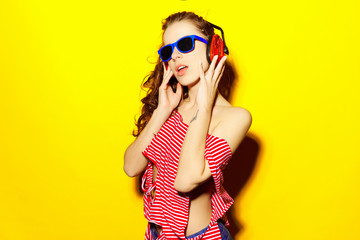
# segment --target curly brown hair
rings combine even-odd
[[[137,130],[133,130],[133,136],[137,137],[145,127],[158,105],[159,88],[162,82],[163,72],[164,71],[160,57],[158,57],[154,70],[147,75],[144,79],[142,84],[142,88],[146,88],[148,89],[145,97],[141,101],[143,104],[140,117],[138,119],[135,123]],[[187,20],[192,21],[195,25],[205,36],[208,41],[214,34],[214,29],[209,22],[205,20],[201,17],[192,12],[183,11],[183,12],[174,13],[162,21],[162,26],[163,34],[168,27],[173,23],[178,22],[183,20]],[[232,73],[232,69],[227,62],[226,65],[225,70],[221,80],[218,87],[219,92],[226,98],[228,98],[230,94],[230,86],[235,78]],[[188,95],[187,87],[183,87],[183,98],[186,98]],[[170,81],[171,86],[174,88],[177,83],[176,81]],[[163,42],[161,46],[163,46]]]

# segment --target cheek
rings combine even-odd
[[[205,56],[205,59],[201,62],[204,64],[202,64],[204,72],[206,72],[208,69],[210,65],[208,62],[207,58]]]
[[[203,45],[195,46],[197,47],[195,52],[194,53],[194,59],[196,59],[195,65],[196,64],[198,67],[201,60],[202,63],[204,71],[208,70],[209,64],[207,60],[207,50],[206,45],[202,44]]]

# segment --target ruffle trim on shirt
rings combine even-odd
[[[230,226],[225,214],[229,208],[230,208],[234,201],[222,186],[224,180],[222,171],[225,167],[232,156],[231,150],[226,140],[210,135],[206,141],[205,158],[208,161],[210,170],[214,181],[215,189],[216,194],[213,193],[211,198],[213,209],[212,218],[210,224],[214,223],[221,218],[225,221],[225,226]]]

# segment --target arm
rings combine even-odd
[[[218,57],[214,57],[213,61],[210,66],[205,76],[203,69],[200,66],[200,84],[197,99],[197,103],[198,109],[188,128],[181,150],[177,174],[174,183],[174,187],[177,191],[184,192],[188,192],[195,188],[209,178],[211,174],[208,162],[204,157],[206,140],[211,118],[211,114],[219,80],[220,80],[224,69],[226,57],[221,59],[215,70],[215,63]],[[214,130],[212,134],[227,140],[232,151],[236,149],[245,135],[251,123],[251,116],[247,110],[241,110],[234,108],[235,110],[228,111],[228,117],[223,117],[223,119]],[[244,124],[239,124],[240,121]]]
[[[184,192],[189,192],[204,182],[212,176],[208,162],[204,157],[207,132],[205,133],[205,128],[208,128],[207,121],[209,113],[205,112],[201,112],[199,109],[196,119],[192,121],[186,134],[180,156],[179,164],[174,186],[177,191]],[[232,153],[236,150],[245,136],[252,123],[252,118],[250,113],[246,109],[231,107],[231,109],[226,110],[226,113],[223,113],[224,118],[213,131],[212,135],[225,139],[229,145]]]
[[[172,90],[168,83],[173,73],[170,68],[166,70],[165,65],[163,65],[164,69],[164,75],[162,83],[159,89],[159,100],[158,107],[154,111],[149,121],[139,135],[135,140],[126,150],[124,156],[124,164],[123,168],[125,172],[128,176],[133,177],[139,175],[145,168],[148,162],[146,158],[142,153],[149,144],[154,136],[160,129],[164,123],[170,115],[172,111],[178,104],[181,98],[182,94],[182,89],[180,84],[178,83],[177,89],[175,93]]]
[[[177,191],[183,192],[187,192],[191,190],[201,183],[204,179],[204,173],[206,168],[208,167],[204,157],[206,137],[209,129],[211,114],[217,90],[217,86],[224,70],[226,57],[223,57],[215,69],[215,65],[219,56],[215,56],[212,61],[205,75],[201,61],[199,67],[199,72],[200,76],[199,87],[196,100],[196,104],[198,108],[195,115],[191,121],[184,139],[179,159],[177,174],[175,178],[174,187]]]
[[[148,162],[146,158],[142,153],[149,144],[154,136],[160,129],[163,124],[170,115],[167,111],[163,111],[157,108],[152,115],[150,120],[140,134],[135,140],[134,142],[129,145],[125,152],[124,157],[124,164],[123,168],[125,172],[128,176],[133,177],[139,175],[145,168]]]
[[[188,128],[187,132],[185,136],[180,155],[177,173],[174,184],[175,189],[180,192],[188,192],[190,191],[207,179],[205,169],[208,169],[209,167],[204,157],[205,147],[206,138],[209,127],[211,117],[210,112],[205,109],[198,109],[195,115],[191,121]]]

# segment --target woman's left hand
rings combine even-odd
[[[197,96],[197,104],[199,108],[210,110],[212,108],[214,100],[216,95],[219,82],[223,74],[225,67],[225,63],[227,56],[222,57],[222,58],[216,66],[218,55],[214,56],[209,68],[205,74],[202,63],[201,61],[199,65],[200,79],[199,88]]]

